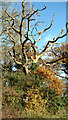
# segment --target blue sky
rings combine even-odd
[[[40,20],[38,21],[42,21],[45,20],[46,22],[45,21],[44,26],[40,26],[42,27],[38,29],[41,30],[44,28],[48,27],[50,25],[54,12],[55,14],[54,21],[52,27],[46,32],[42,34],[42,40],[41,38],[40,43],[39,41],[37,45],[40,47],[42,46],[40,45],[44,46],[42,45],[46,45],[45,44],[48,40],[53,39],[54,36],[57,37],[65,25],[66,23],[66,2],[33,2],[34,8],[36,9],[39,8],[40,9],[45,6],[43,5],[45,4],[47,8],[45,8],[47,9],[41,12],[39,12],[41,16],[37,18]],[[59,41],[57,42],[62,42],[66,40],[66,36],[65,38],[57,40]]]

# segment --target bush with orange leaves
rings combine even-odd
[[[33,73],[37,75],[39,75],[40,79],[43,79],[43,83],[44,81],[49,89],[50,87],[54,92],[55,90],[56,94],[60,95],[63,94],[63,89],[65,88],[65,84],[62,80],[62,83],[61,80],[57,77],[55,75],[55,71],[50,68],[42,67],[43,66],[39,67],[33,72]]]
[[[41,84],[37,86],[36,84],[33,84],[31,88],[28,90],[27,89],[26,96],[27,96],[24,100],[23,98],[22,104],[26,105],[24,107],[26,111],[32,110],[36,111],[40,110],[38,111],[43,111],[47,110],[49,112],[53,112],[55,115],[56,113],[59,108],[59,106],[62,107],[64,103],[62,101],[63,87],[64,89],[65,85],[63,81],[62,84],[60,79],[59,79],[55,76],[55,72],[50,68],[47,68],[47,69],[44,67],[37,67],[37,69],[33,71],[33,72],[35,76],[39,76],[38,78],[41,82]],[[45,83],[44,85],[42,82],[42,81]],[[28,97],[28,101],[27,99]]]

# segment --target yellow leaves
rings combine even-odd
[[[40,95],[39,98],[40,101],[42,99]]]
[[[41,93],[42,96],[45,94]]]
[[[25,108],[26,112],[28,109],[26,106]]]
[[[33,71],[34,74],[38,73],[36,72],[38,71]]]
[[[45,100],[45,103],[47,103],[47,100]]]
[[[38,91],[37,87],[35,90],[36,91]]]
[[[25,101],[24,97],[23,100],[24,101]]]
[[[28,111],[29,109],[34,110],[38,109],[40,106],[41,110],[42,108],[45,104],[47,101],[47,100],[42,99],[41,94],[43,97],[44,93],[42,92],[43,93],[39,93],[39,89],[37,87],[36,89],[32,87],[28,92],[27,90],[27,96],[28,94],[29,101],[25,101],[26,105],[25,103],[25,110]],[[27,98],[27,97],[26,96],[26,98]],[[24,98],[24,100],[25,100],[25,99]]]
[[[35,95],[35,98],[39,97],[37,96],[39,95]]]
[[[43,85],[40,85],[40,89],[42,86]]]

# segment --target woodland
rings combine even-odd
[[[67,101],[68,97],[67,94],[68,90],[67,88],[67,84],[68,76],[67,78],[68,72],[68,45],[66,41],[59,44],[59,40],[66,37],[68,33],[68,23],[66,23],[66,26],[59,31],[59,35],[58,35],[51,40],[47,40],[49,41],[42,47],[44,48],[40,50],[38,46],[37,47],[37,43],[41,41],[41,38],[42,34],[46,34],[46,31],[51,30],[54,21],[55,13],[53,14],[52,19],[50,22],[49,26],[44,26],[44,28],[40,31],[38,26],[42,26],[43,22],[45,25],[45,22],[41,21],[39,21],[40,16],[41,17],[40,13],[44,11],[46,11],[47,7],[46,5],[42,6],[44,7],[39,9],[34,9],[34,7],[31,3],[23,1],[24,2],[16,3],[7,2],[2,2],[2,30],[1,34],[2,38],[1,44],[2,48],[2,117],[5,118],[60,118],[58,119],[64,118],[64,119],[68,117],[67,112],[67,106],[68,102]],[[61,72],[65,72],[65,76],[61,76]],[[41,58],[45,56],[45,59]],[[66,33],[63,32],[66,31]]]

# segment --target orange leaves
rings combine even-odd
[[[39,14],[38,16],[40,16]]]
[[[38,12],[35,13],[39,16],[40,16]]]
[[[38,12],[35,13],[38,14]]]
[[[42,67],[43,66],[39,67],[38,67],[36,71],[35,69],[35,74],[40,75],[38,76],[43,76],[43,81],[45,81],[47,86],[48,88],[49,86],[52,90],[56,90],[58,94],[62,94],[62,90],[64,87],[63,88],[64,84],[61,84],[60,78],[59,80],[55,75],[55,71],[50,68]]]

